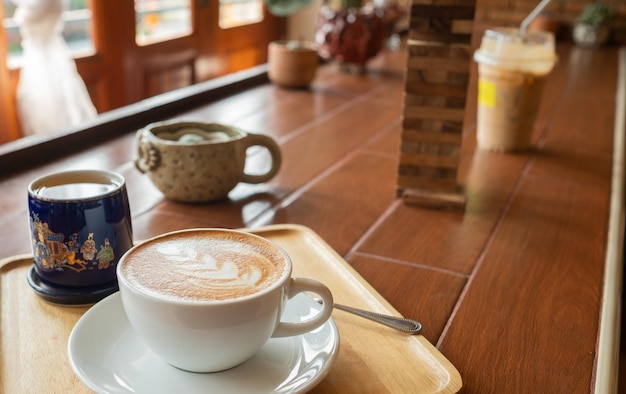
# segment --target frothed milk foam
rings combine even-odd
[[[288,269],[287,258],[281,251],[268,245],[262,240],[235,233],[203,231],[182,232],[164,237],[158,237],[129,252],[124,258],[123,275],[134,287],[152,296],[175,300],[196,300],[201,301],[224,300],[243,297],[260,291],[270,286],[285,275]]]

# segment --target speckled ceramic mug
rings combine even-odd
[[[205,202],[225,198],[232,189],[240,182],[255,184],[268,181],[278,172],[281,162],[281,151],[273,139],[264,135],[249,133],[236,128],[215,123],[187,122],[177,122],[165,123],[152,123],[136,133],[137,153],[135,164],[139,171],[148,174],[152,182],[168,199],[185,202]],[[247,149],[253,146],[261,146],[269,151],[271,158],[271,166],[267,172],[259,174],[249,174],[244,171],[248,156]]]

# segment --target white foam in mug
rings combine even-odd
[[[245,361],[257,353],[269,338],[297,335],[314,330],[329,319],[333,306],[332,294],[326,286],[316,280],[291,277],[292,263],[286,252],[272,242],[257,235],[234,230],[204,228],[184,230],[163,234],[136,245],[121,258],[117,268],[118,281],[124,309],[133,328],[153,352],[175,367],[192,372],[215,372],[231,368]],[[288,300],[300,292],[314,292],[323,299],[323,309],[313,317],[303,317],[301,322],[280,322],[283,309]]]
[[[525,150],[530,146],[532,134],[546,79],[556,63],[557,58],[555,54],[554,37],[552,33],[532,31],[526,33],[524,37],[520,36],[518,28],[496,28],[485,31],[480,48],[474,53],[474,58],[478,64],[478,102],[477,125],[477,142],[480,149],[505,152]]]

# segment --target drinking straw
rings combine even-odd
[[[520,26],[520,31],[519,33],[522,38],[526,36],[526,33],[529,25],[543,10],[552,0],[542,0],[530,13],[522,22]]]

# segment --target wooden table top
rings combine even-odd
[[[271,224],[293,223],[311,227],[401,313],[424,323],[423,335],[460,371],[464,392],[487,393],[541,392],[586,393],[602,385],[612,386],[616,378],[611,351],[606,364],[601,359],[602,335],[614,336],[617,323],[601,316],[602,308],[617,303],[616,293],[605,295],[605,266],[613,245],[622,243],[619,235],[609,242],[611,217],[621,216],[623,203],[611,208],[612,177],[622,172],[613,170],[615,122],[621,112],[616,110],[620,52],[617,48],[585,49],[561,45],[556,70],[550,75],[534,133],[535,149],[524,154],[500,154],[475,151],[475,69],[470,86],[459,179],[467,194],[466,212],[439,211],[407,205],[396,197],[396,176],[402,116],[404,51],[387,50],[371,62],[365,75],[345,74],[332,65],[322,66],[310,90],[285,90],[267,83],[252,84],[242,91],[196,105],[170,118],[222,123],[274,137],[283,151],[283,165],[277,176],[265,185],[238,185],[226,200],[201,205],[169,202],[133,164],[135,128],[99,127],[100,136],[89,140],[47,138],[48,142],[26,141],[0,149],[0,258],[30,252],[26,192],[29,181],[51,171],[104,167],[126,176],[136,240],[173,230],[194,227],[256,228]],[[35,148],[12,165],[1,158],[12,158],[11,149]],[[264,166],[263,156],[257,154],[251,166]],[[610,277],[609,282],[621,287],[621,269],[619,277]],[[621,261],[621,248],[613,258]],[[129,116],[139,113],[136,105]],[[149,108],[154,102],[139,104]]]

